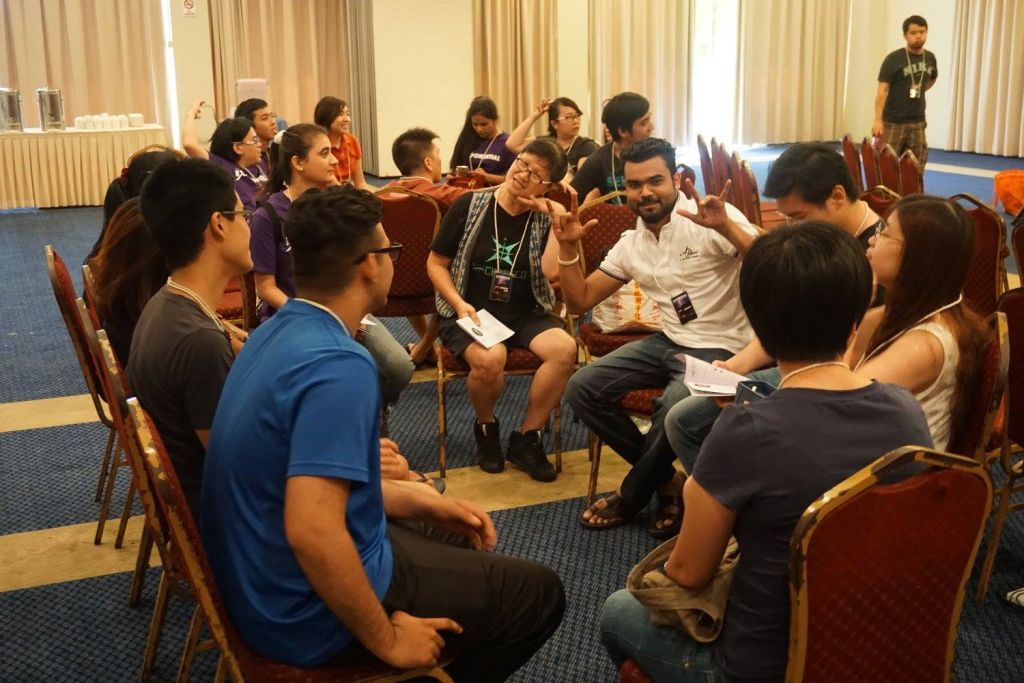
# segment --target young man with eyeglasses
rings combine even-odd
[[[576,344],[554,312],[556,303],[549,279],[557,275],[557,270],[544,271],[542,253],[555,250],[557,244],[549,238],[550,216],[537,210],[534,202],[565,176],[567,166],[564,154],[550,142],[537,140],[527,145],[508,170],[504,183],[492,190],[471,193],[458,199],[449,210],[431,247],[426,270],[437,292],[436,304],[439,315],[438,335],[444,346],[470,366],[467,388],[477,418],[474,427],[479,467],[488,473],[502,472],[505,464],[495,406],[504,389],[504,369],[509,346],[528,349],[543,361],[533,377],[528,405],[519,430],[511,434],[507,454],[508,460],[535,480],[549,482],[556,478],[555,466],[546,457],[539,432],[557,405],[576,361]],[[505,341],[488,348],[476,342],[456,321],[468,317],[478,324],[481,309],[488,312],[516,333]]]
[[[928,150],[926,137],[925,94],[937,80],[937,62],[934,53],[924,49],[928,31],[927,20],[917,15],[912,15],[903,22],[903,36],[907,45],[888,54],[880,67],[875,104],[875,119],[872,126],[872,136],[880,139],[880,144],[892,146],[898,156],[908,149],[913,151],[922,170],[927,160]]]
[[[129,384],[142,405],[151,415],[166,446],[194,515],[198,515],[200,486],[209,433],[224,382],[234,357],[227,330],[215,314],[216,306],[228,282],[253,268],[249,250],[250,233],[245,212],[230,177],[212,162],[198,159],[173,160],[157,168],[143,187],[140,202],[146,225],[171,271],[167,284],[152,297],[141,314],[133,335],[127,369]]]
[[[446,640],[457,654],[448,671],[456,681],[503,681],[532,656],[559,625],[565,601],[559,577],[540,564],[490,553],[498,540],[489,516],[470,502],[439,496],[420,484],[382,480],[377,454],[380,399],[374,360],[352,337],[364,315],[385,305],[400,245],[390,244],[380,223],[381,206],[373,194],[350,187],[309,190],[292,205],[285,227],[294,258],[297,295],[254,332],[230,372],[213,430],[204,479],[202,537],[228,614],[245,642],[263,657],[307,667],[364,663],[378,659],[401,669],[435,665]]]

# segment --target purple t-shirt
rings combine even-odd
[[[262,161],[256,165],[247,169],[240,167],[233,162],[211,153],[209,159],[224,169],[232,178],[235,184],[235,188],[245,210],[253,210],[257,209],[256,196],[262,186],[267,180],[268,176]]]
[[[280,228],[276,228],[266,208],[259,206],[254,213],[251,226],[250,249],[254,265],[254,273],[274,274],[276,285],[290,298],[295,296],[295,288],[290,244]],[[280,219],[281,229],[292,201],[282,190],[268,197],[267,202],[276,212]],[[265,302],[261,302],[259,313],[261,322],[271,317],[277,311]]]
[[[469,156],[469,165],[471,169],[481,168],[487,173],[498,175],[502,175],[506,173],[517,156],[506,148],[506,144],[508,137],[508,133],[502,133],[495,138],[482,140]]]

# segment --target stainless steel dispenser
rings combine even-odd
[[[65,127],[62,92],[56,88],[40,88],[36,90],[40,116],[40,126],[43,131],[54,130],[63,130]]]
[[[0,88],[0,133],[12,131],[23,131],[23,122],[21,104],[21,94],[19,90],[7,88]]]

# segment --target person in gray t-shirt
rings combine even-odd
[[[871,294],[871,272],[862,248],[852,236],[826,223],[808,221],[786,226],[755,241],[744,261],[740,276],[740,296],[751,324],[767,352],[776,359],[783,377],[776,392],[761,401],[725,409],[707,438],[684,488],[685,513],[679,539],[663,571],[680,586],[702,587],[717,570],[730,535],[735,535],[742,555],[731,586],[722,634],[713,645],[698,644],[674,628],[652,625],[646,608],[627,591],[619,591],[608,598],[601,616],[601,638],[616,665],[631,657],[655,680],[782,680],[786,671],[789,623],[788,562],[789,542],[798,519],[810,503],[829,489],[889,451],[907,445],[932,446],[926,419],[913,396],[905,389],[864,379],[853,373],[841,360],[849,340],[865,314]]]

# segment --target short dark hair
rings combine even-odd
[[[577,115],[582,116],[582,111],[575,101],[567,97],[560,97],[553,100],[549,105],[547,114],[548,116],[548,135],[555,137],[556,133],[554,126],[554,121],[557,120],[559,108],[563,106],[573,109]]]
[[[234,149],[234,144],[244,141],[248,132],[252,127],[252,121],[247,118],[237,117],[226,119],[218,124],[211,139],[210,153],[214,154],[231,162],[237,162],[241,156]]]
[[[667,166],[670,175],[674,174],[677,167],[675,149],[668,141],[658,138],[648,138],[631,144],[621,152],[620,157],[623,163],[640,163],[656,157],[662,158]]]
[[[284,232],[290,244],[296,285],[300,293],[305,292],[332,295],[342,291],[352,279],[356,266],[371,247],[373,232],[382,215],[381,202],[370,192],[350,186],[332,186],[325,189],[314,188],[306,191],[290,206],[284,225]]]
[[[740,297],[748,318],[764,349],[774,358],[785,361],[820,361],[831,360],[844,353],[851,332],[861,321],[868,307],[872,289],[872,274],[862,246],[852,236],[833,225],[819,221],[802,221],[781,227],[755,240],[743,261],[740,273]]]
[[[234,211],[236,196],[233,179],[217,164],[203,159],[187,158],[168,162],[157,168],[143,186],[140,198],[141,207],[146,226],[164,257],[170,270],[178,269],[195,261],[202,249],[205,231],[212,213]]]
[[[237,105],[234,113],[234,117],[239,118],[245,118],[253,122],[255,112],[261,109],[269,107],[268,103],[264,100],[259,98],[249,98]]]
[[[521,153],[534,155],[544,162],[549,174],[551,182],[560,182],[566,174],[568,169],[568,162],[565,154],[553,141],[536,138],[524,147]]]
[[[332,123],[341,113],[348,104],[343,100],[333,96],[323,96],[317,103],[314,110],[314,123],[329,131]]]
[[[927,29],[928,27],[927,21],[922,17],[918,15],[913,15],[904,20],[903,25],[903,32],[904,36],[908,32],[911,25],[918,25]]]
[[[784,197],[794,192],[804,201],[816,205],[824,204],[838,184],[842,186],[850,202],[856,201],[857,195],[853,179],[842,155],[828,145],[819,143],[798,143],[788,148],[771,164],[763,192],[765,196],[772,198]]]
[[[605,102],[602,110],[601,121],[608,129],[613,141],[619,141],[621,137],[620,129],[631,130],[634,123],[650,111],[649,101],[641,95],[631,92],[624,92],[616,95]]]
[[[438,138],[437,134],[424,127],[410,128],[395,139],[392,146],[392,159],[402,175],[409,175],[422,165],[424,159],[428,157],[433,148],[434,140]]]

